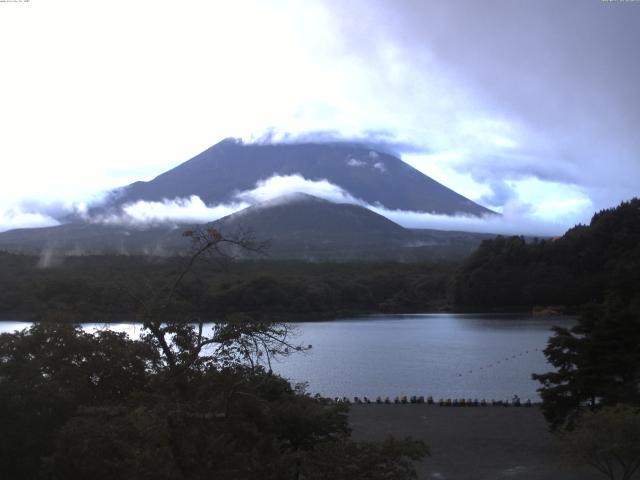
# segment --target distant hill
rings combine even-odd
[[[309,180],[319,181],[324,179],[344,189],[354,197],[373,205],[378,204],[390,209],[447,214],[459,213],[478,216],[492,212],[453,191],[420,172],[393,155],[361,144],[346,143],[246,144],[233,140],[224,140],[191,159],[147,182],[137,182],[113,192],[105,207],[110,208],[140,200],[153,201],[187,197],[197,194],[207,205],[232,202],[236,193],[254,189],[257,182],[277,175],[281,176],[299,174]]]
[[[390,220],[363,207],[351,204],[338,204],[303,193],[293,193],[250,207],[213,222],[214,226],[222,231],[252,230],[267,238],[277,241],[286,240],[287,242],[319,240],[325,242],[330,238],[340,239],[366,243],[372,240],[391,239],[405,239],[409,231]]]
[[[391,260],[406,261],[424,259],[458,259],[470,254],[482,241],[492,235],[426,230],[405,229],[382,216],[363,207],[351,204],[337,204],[305,194],[296,193],[253,206],[208,224],[228,236],[250,231],[257,240],[269,241],[268,256],[275,259],[295,259],[311,261],[332,260]],[[14,230],[0,234],[0,250],[46,255],[121,254],[148,254],[161,256],[186,254],[190,246],[181,233],[190,225],[176,225],[145,229],[128,226],[72,223],[55,227]],[[246,252],[237,252],[249,256]]]
[[[500,237],[484,241],[476,252],[467,259],[457,273],[454,288],[454,302],[461,308],[498,308],[558,305],[576,306],[589,302],[601,302],[606,295],[613,295],[625,302],[635,302],[640,306],[640,199],[635,198],[630,201],[621,203],[618,207],[596,213],[588,226],[579,225],[569,230],[561,237],[551,240],[527,242],[521,237]]]
[[[406,260],[444,258],[460,258],[471,253],[479,244],[481,240],[493,236],[451,232],[406,229],[380,215],[360,206],[349,204],[337,204],[305,194],[297,193],[255,206],[250,207],[214,222],[213,226],[223,232],[230,233],[250,230],[255,232],[257,238],[269,239],[269,255],[276,258],[293,258],[309,260],[336,259],[385,259]]]

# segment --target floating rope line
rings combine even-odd
[[[475,371],[478,371],[487,369],[494,368],[503,363],[509,362],[519,357],[537,352],[541,352],[543,349],[536,348],[534,349],[530,349],[508,356],[503,359],[497,360],[492,363],[480,366]],[[456,375],[460,378],[466,374],[463,372]],[[467,374],[473,374],[474,370],[468,370]]]

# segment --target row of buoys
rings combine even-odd
[[[501,364],[501,363],[510,361],[519,357],[521,357],[530,353],[541,351],[540,349],[536,348],[534,349],[526,350],[516,354],[508,356],[501,360],[497,360],[492,363],[481,366],[474,371],[479,371],[487,369],[492,368]],[[467,374],[473,374],[474,370],[468,370]],[[465,373],[458,373],[458,377],[462,377]]]
[[[531,407],[533,404],[530,399],[522,402],[518,396],[514,396],[512,400],[497,400],[493,399],[489,400],[483,399],[454,399],[448,398],[435,401],[432,396],[425,397],[423,396],[397,396],[392,399],[388,397],[383,398],[379,396],[374,400],[370,399],[367,396],[361,397],[356,396],[352,398],[346,397],[336,397],[332,399],[333,403],[358,404],[422,404],[437,405],[447,407],[463,407],[467,406],[474,407],[497,406],[503,406],[507,407],[511,406],[520,407],[520,406]]]
[[[533,404],[529,398],[523,402],[518,398],[511,400],[492,400],[480,399],[482,400],[474,399],[453,399],[439,400],[438,405],[443,406],[453,406],[451,407],[466,406],[482,407],[489,406],[503,406],[507,407],[511,406],[518,407],[524,406],[530,408]]]

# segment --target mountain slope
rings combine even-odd
[[[325,179],[370,204],[379,204],[389,209],[406,210],[447,214],[484,215],[491,211],[469,200],[418,171],[394,156],[360,144],[332,143],[274,144],[270,145],[244,144],[231,140],[224,140],[186,162],[162,174],[148,182],[136,182],[115,192],[108,205],[112,207],[139,200],[153,201],[198,195],[207,205],[232,202],[236,193],[254,189],[258,180],[265,180],[275,175],[281,176],[299,174],[309,180],[319,181]]]

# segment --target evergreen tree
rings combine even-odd
[[[595,409],[606,405],[629,404],[640,405],[640,311],[638,299],[625,299],[611,297],[602,305],[593,305],[586,307],[577,324],[571,328],[556,327],[545,351],[548,360],[558,370],[543,374],[534,374],[533,378],[541,382],[542,386],[539,391],[543,401],[543,412],[553,429],[564,427],[571,428],[578,414],[585,409]]]

